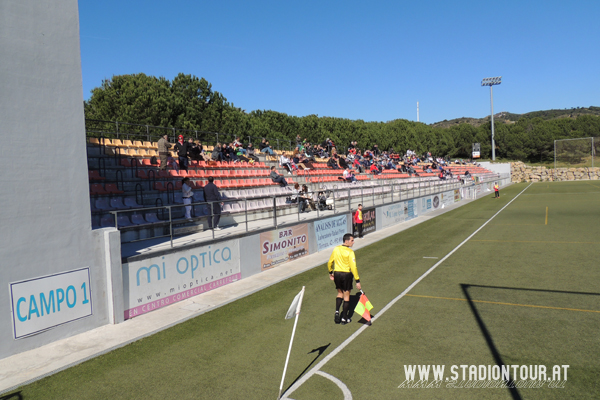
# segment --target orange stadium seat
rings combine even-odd
[[[89,180],[105,180],[105,178],[101,176],[100,175],[99,170],[89,170],[88,172],[89,176]]]
[[[105,185],[105,189],[108,193],[117,194],[121,194],[125,192],[123,191],[118,189],[117,185],[113,183],[108,183]]]
[[[92,195],[101,195],[108,194],[108,192],[107,192],[102,184],[92,184],[90,188],[90,191]]]

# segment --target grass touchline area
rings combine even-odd
[[[459,301],[468,301],[478,303],[483,303],[501,305],[506,305],[524,307],[541,308],[559,310],[565,310],[572,311],[585,312],[600,313],[600,310],[589,310],[569,308],[557,307],[524,304],[510,303],[479,300],[456,298],[433,296],[420,295],[406,294],[406,296],[413,297],[450,300]]]

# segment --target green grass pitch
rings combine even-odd
[[[354,399],[600,399],[600,231],[600,182],[533,183],[511,204],[383,314],[320,369],[345,384]],[[284,319],[288,306],[303,285],[306,290],[284,388],[304,375],[362,326],[354,316],[352,325],[334,325],[333,318],[335,290],[324,265],[164,331],[21,388],[0,398],[54,399],[276,399],[293,323]],[[528,184],[516,184],[502,190],[500,199],[493,199],[493,193],[356,252],[362,285],[374,307],[374,315],[526,188]],[[446,378],[452,365],[493,365],[498,363],[521,365],[570,365],[564,388],[448,388],[445,381],[439,388],[399,388],[405,380],[405,365],[444,365]],[[341,389],[332,381],[320,375],[313,375],[289,396],[294,399],[344,399]]]

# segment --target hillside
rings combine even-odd
[[[502,122],[508,124],[514,123],[522,118],[532,119],[535,118],[540,118],[544,120],[549,120],[561,118],[576,118],[583,115],[591,115],[600,116],[600,107],[589,106],[589,108],[581,107],[566,109],[559,109],[536,111],[523,114],[518,114],[507,112],[501,112],[494,115],[495,122]],[[477,127],[485,123],[489,123],[490,117],[488,116],[484,118],[473,118],[465,117],[442,121],[431,124],[429,126],[447,128],[458,124],[465,123]]]

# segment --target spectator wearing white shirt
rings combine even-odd
[[[190,185],[190,179],[185,177],[182,181],[182,191],[183,203],[185,206],[185,217],[188,221],[192,221],[191,214],[192,205],[191,207],[193,193],[192,189]]]
[[[293,169],[290,161],[285,154],[282,154],[280,158],[279,163],[280,167],[284,167],[288,170],[288,174],[292,175],[292,169]]]
[[[345,181],[350,182],[356,182],[356,179],[354,175],[349,169],[350,168],[346,168],[343,173],[343,177]]]

